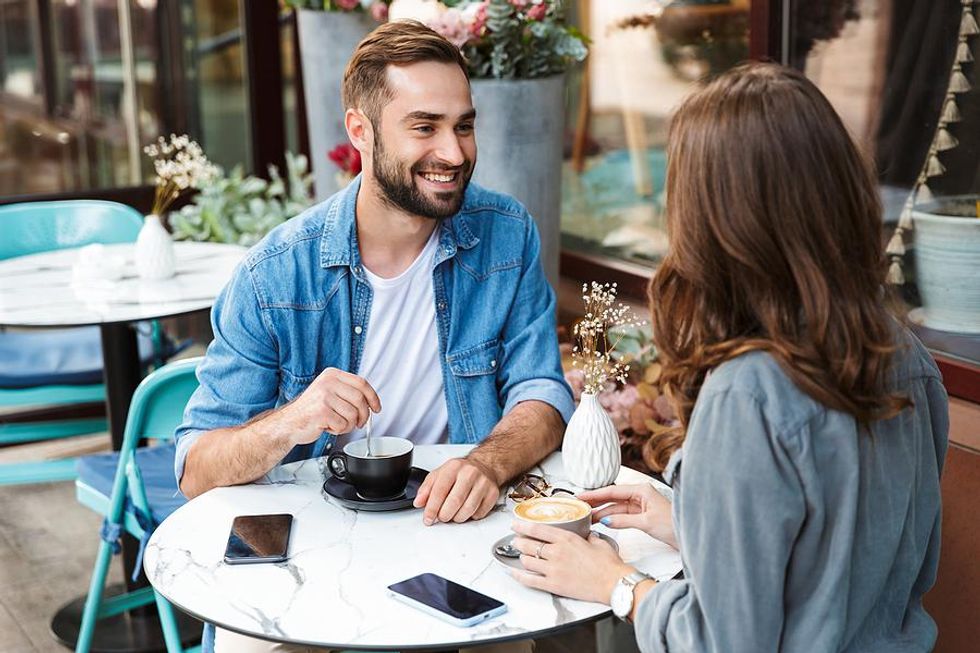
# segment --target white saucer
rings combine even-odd
[[[505,556],[497,552],[497,547],[509,545],[516,534],[512,533],[494,542],[491,548],[491,554],[498,563],[509,569],[513,569],[521,571],[526,571],[521,563],[519,558]],[[618,544],[615,539],[603,533],[596,531],[591,531],[596,535],[611,545],[614,550],[618,552],[619,548]]]

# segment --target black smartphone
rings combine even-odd
[[[224,560],[227,564],[245,564],[275,562],[284,562],[288,557],[288,546],[293,518],[292,514],[265,514],[263,515],[244,515],[235,517],[227,543]]]
[[[506,612],[506,605],[498,600],[432,573],[425,573],[387,587],[391,596],[427,613],[461,627],[467,627]]]

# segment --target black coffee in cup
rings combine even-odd
[[[328,468],[334,477],[353,486],[358,495],[365,499],[374,500],[393,498],[403,494],[411,472],[414,444],[410,441],[402,438],[390,437],[371,437],[371,455],[368,456],[366,440],[358,440],[348,443],[341,452],[331,454],[328,458]]]

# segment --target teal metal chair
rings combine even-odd
[[[24,332],[0,331],[0,356],[6,363],[0,365],[0,408],[8,414],[0,416],[0,446],[100,432],[107,429],[105,416],[66,420],[14,421],[9,418],[19,410],[37,406],[71,406],[106,401],[102,380],[101,344],[98,326],[78,328]],[[97,243],[108,244],[134,242],[142,225],[142,216],[133,208],[114,202],[91,200],[22,203],[0,207],[0,259]],[[75,478],[75,459],[0,464],[0,485],[66,480]],[[162,354],[164,348],[158,324],[146,327],[153,332],[141,338],[141,357],[147,359]]]
[[[159,614],[168,653],[183,653],[172,606],[150,586],[125,594],[103,599],[106,577],[113,554],[119,550],[119,538],[124,530],[141,541],[137,565],[141,565],[143,548],[156,526],[186,500],[179,492],[174,473],[175,447],[173,437],[189,398],[198,386],[195,372],[201,358],[191,358],[168,364],[148,375],[137,388],[133,396],[120,451],[79,458],[76,491],[79,502],[104,516],[100,544],[84,609],[75,652],[88,653],[97,619],[155,602]],[[142,438],[165,441],[155,446],[137,447]],[[195,647],[189,651],[197,652],[201,647]]]

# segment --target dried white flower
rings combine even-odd
[[[602,390],[609,379],[613,379],[625,384],[630,366],[614,355],[622,335],[611,342],[608,336],[609,332],[617,327],[628,326],[636,327],[646,323],[637,319],[630,309],[621,303],[614,306],[617,290],[617,284],[600,284],[593,281],[590,286],[583,283],[583,299],[586,308],[585,317],[574,326],[573,331],[576,341],[572,351],[573,367],[581,367],[584,374],[584,392],[597,394]]]
[[[156,175],[156,188],[152,213],[162,215],[182,192],[190,188],[198,188],[210,181],[218,175],[218,168],[208,160],[199,144],[184,135],[179,136],[171,134],[170,138],[159,137],[156,142],[145,147],[144,152],[153,159],[154,171]]]

